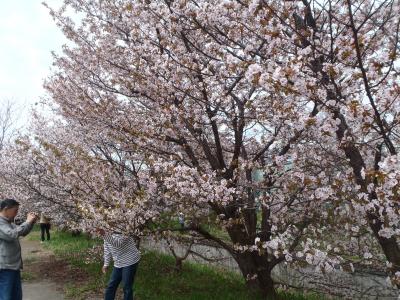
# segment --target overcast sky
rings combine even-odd
[[[25,107],[26,114],[30,105],[38,101],[40,97],[44,92],[42,85],[43,79],[49,75],[52,62],[51,51],[60,52],[62,44],[66,41],[62,34],[49,14],[47,9],[42,4],[42,0],[0,0],[1,7],[0,12],[0,105],[4,105],[4,101],[11,100],[15,102],[20,106]],[[52,7],[59,7],[61,0],[47,0],[46,2]]]

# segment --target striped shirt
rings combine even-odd
[[[111,259],[114,261],[114,267],[120,268],[132,265],[137,263],[140,259],[140,253],[137,248],[133,237],[126,236],[119,234],[113,233],[115,234],[106,234],[104,237],[104,266],[109,266]]]

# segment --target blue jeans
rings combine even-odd
[[[22,292],[21,281],[20,270],[1,269],[0,272],[0,300],[22,300]]]
[[[138,265],[138,263],[125,267],[119,268],[114,267],[107,287],[105,291],[105,300],[114,300],[117,289],[121,281],[123,282],[124,300],[133,300],[133,285],[134,279]]]

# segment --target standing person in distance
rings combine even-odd
[[[140,258],[140,254],[136,246],[135,239],[131,236],[127,236],[120,233],[105,234],[104,230],[99,230],[99,234],[103,235],[104,243],[104,263],[102,271],[105,275],[112,259],[114,263],[113,271],[105,291],[105,296],[104,300],[114,300],[117,289],[121,281],[123,282],[124,300],[133,300],[134,295],[133,288],[134,279],[138,266]]]
[[[52,220],[48,217],[42,212],[40,215],[40,219],[39,221],[41,232],[41,242],[42,244],[45,240],[45,234],[46,232],[47,241],[51,240],[50,239],[50,226],[51,228],[50,220]]]
[[[0,202],[0,300],[22,300],[22,291],[20,270],[21,270],[23,266],[21,254],[21,248],[19,240],[19,236],[26,236],[31,230],[37,218],[36,214],[32,213],[29,213],[25,222],[20,225],[16,225],[14,221],[19,209],[19,203],[13,199],[5,199]]]
[[[180,225],[181,229],[185,228],[185,217],[183,213],[181,212],[179,212],[178,217],[178,221]]]

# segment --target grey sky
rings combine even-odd
[[[38,101],[40,97],[44,92],[42,87],[43,79],[49,75],[52,62],[51,51],[60,52],[62,44],[66,41],[62,34],[49,14],[47,9],[42,4],[42,0],[0,0],[1,9],[0,12],[0,105],[3,105],[5,101],[10,100],[16,102],[20,106],[25,107],[24,120],[30,105]],[[47,0],[46,2],[52,7],[59,7],[61,0]]]

